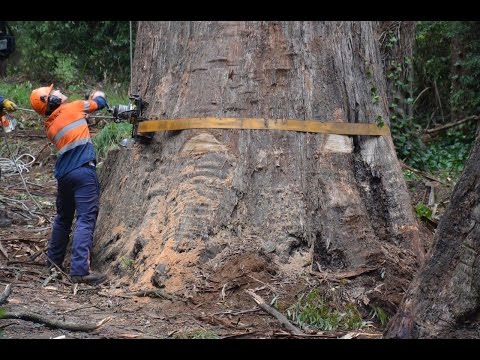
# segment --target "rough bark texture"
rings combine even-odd
[[[385,306],[397,306],[424,251],[400,167],[390,138],[328,135],[290,132],[247,130],[187,130],[157,134],[150,145],[136,144],[133,148],[110,154],[101,171],[102,200],[94,250],[98,265],[112,270],[115,275],[132,277],[139,285],[146,282],[177,290],[195,281],[206,268],[218,269],[239,254],[256,254],[275,266],[275,271],[297,273],[310,266],[312,270],[354,270],[364,266],[372,266],[378,269],[363,276],[372,280],[363,286],[372,289],[374,278],[384,283],[378,292],[370,291],[371,298],[381,293],[387,297]],[[384,75],[372,24],[364,22],[140,22],[137,35],[132,90],[149,102],[147,118],[212,117],[260,117],[276,119],[312,119],[343,122],[374,122],[380,116],[388,125]],[[370,90],[375,85],[382,100],[374,104]],[[125,266],[125,259],[135,261],[131,267]]]
[[[453,98],[459,93],[465,85],[460,82],[459,79],[468,75],[468,72],[462,64],[463,63],[466,51],[466,46],[461,37],[457,35],[452,38],[450,47],[451,77],[450,97]],[[454,107],[455,101],[452,99],[450,105],[451,111],[450,122],[456,122],[470,115],[467,109],[463,109],[458,105]],[[443,105],[448,107],[448,104]]]
[[[387,96],[390,106],[391,116],[394,115],[399,119],[413,116],[413,107],[412,102],[406,100],[413,97],[413,55],[416,23],[413,21],[383,21],[376,24],[377,36],[379,40],[383,66],[387,80]]]
[[[480,259],[479,255],[480,249],[480,137],[477,136],[476,142],[461,178],[454,189],[449,207],[442,217],[436,232],[430,257],[412,282],[397,314],[392,320],[386,333],[386,337],[413,338],[480,338]]]

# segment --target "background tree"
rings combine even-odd
[[[250,254],[262,261],[275,266],[275,272],[301,274],[306,264],[314,271],[351,271],[363,274],[350,284],[370,299],[383,297],[384,306],[393,311],[425,251],[391,138],[329,135],[305,133],[249,130],[185,130],[157,134],[151,145],[136,144],[131,150],[112,152],[105,162],[100,177],[103,190],[96,237],[96,264],[119,277],[127,277],[140,287],[151,284],[177,290],[195,287],[208,271],[219,272],[222,267]],[[145,116],[152,118],[215,117],[256,117],[274,119],[317,119],[321,121],[388,123],[384,74],[372,22],[140,22],[137,36],[132,89],[150,103]],[[375,279],[382,281],[381,291],[373,291]],[[248,267],[247,262],[238,261],[239,266]],[[377,98],[371,92],[372,87],[377,89]]]
[[[10,56],[15,50],[15,37],[10,27],[6,21],[0,21],[0,77],[6,77],[7,61]]]
[[[112,83],[130,81],[130,38],[129,33],[130,25],[128,21],[19,21],[10,23],[16,34],[18,52],[14,66],[10,72],[43,83],[48,82],[54,79],[66,85],[77,85],[84,86],[84,83],[107,82]],[[135,26],[131,27],[135,30]]]
[[[413,71],[413,56],[415,40],[415,31],[416,23],[412,21],[383,21],[378,23],[376,27],[377,31],[385,74],[387,78],[387,90],[388,102],[390,110],[390,118],[392,123],[396,123],[400,120],[407,120],[412,121],[413,111],[413,86],[414,82]]]
[[[456,185],[448,208],[441,220],[437,229],[430,258],[426,262],[423,268],[412,282],[397,314],[392,320],[386,333],[386,337],[415,338],[478,338],[480,300],[480,267],[478,254],[480,249],[480,136],[478,136],[462,177]]]
[[[480,86],[477,80],[480,75],[480,48],[478,22],[438,21],[423,22],[417,22],[413,66],[414,70],[413,95],[413,117],[399,117],[392,121],[392,129],[398,156],[409,165],[444,177],[457,179],[461,174],[466,160],[473,146],[478,119],[480,96]],[[461,119],[469,116],[471,120],[443,131],[427,134],[427,131]]]

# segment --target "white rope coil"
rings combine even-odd
[[[35,157],[30,154],[26,153],[21,155],[14,161],[8,158],[0,158],[0,167],[2,176],[8,177],[22,172],[28,172],[35,161]],[[21,158],[30,158],[32,161],[24,162]]]

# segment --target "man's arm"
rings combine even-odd
[[[101,110],[102,109],[106,106],[107,103],[105,93],[101,91],[94,91],[91,96],[90,99],[91,99],[96,102],[98,107],[97,110]]]

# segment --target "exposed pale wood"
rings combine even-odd
[[[265,302],[262,297],[252,291],[248,289],[244,291],[249,295],[250,295],[260,308],[277,319],[281,324],[283,326],[293,334],[296,335],[305,335],[302,331],[291,323],[285,316],[275,309],[267,304]]]

